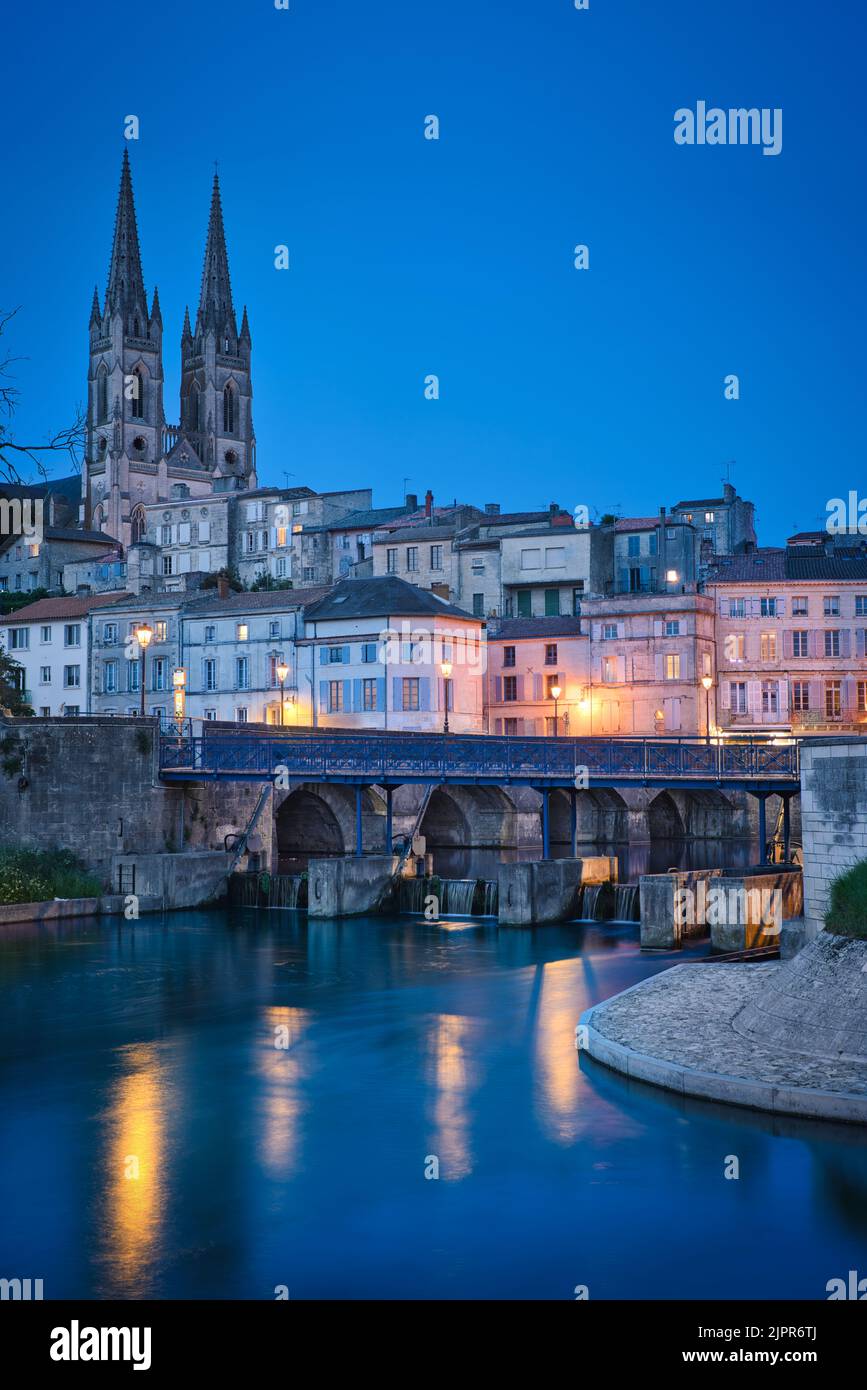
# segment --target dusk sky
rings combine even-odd
[[[328,488],[373,485],[376,505],[397,504],[404,490],[519,509],[561,503],[642,515],[684,497],[715,496],[725,475],[756,505],[761,543],[821,524],[829,497],[864,488],[864,280],[863,15],[850,0],[732,0],[720,6],[600,0],[577,12],[572,0],[365,0],[291,0],[288,13],[266,0],[152,3],[135,10],[96,0],[86,6],[16,7],[4,20],[4,103],[16,137],[4,142],[5,209],[0,228],[0,308],[21,307],[3,346],[19,356],[17,436],[40,439],[69,420],[86,389],[88,315],[95,282],[104,296],[122,151],[129,146],[147,293],[158,282],[163,315],[166,420],[178,421],[179,341],[185,303],[196,310],[214,161],[219,161],[235,306],[249,311],[260,482]],[[697,104],[783,109],[783,152],[770,158],[758,147],[680,147],[673,142],[674,111]],[[590,246],[590,271],[573,268],[575,244]],[[123,140],[124,116],[140,117],[140,139]],[[739,375],[741,399],[724,400],[726,374]],[[425,400],[424,377],[439,375],[441,399]],[[274,247],[287,244],[290,270],[274,269]],[[424,118],[437,115],[441,139],[424,139]]]

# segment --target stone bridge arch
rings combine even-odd
[[[739,833],[742,813],[723,792],[713,789],[687,789],[673,788],[659,792],[649,803],[648,816],[651,839],[706,839],[729,838]]]
[[[430,850],[438,848],[482,848],[512,846],[517,842],[517,821],[519,812],[515,802],[503,788],[492,786],[464,786],[444,785],[434,788],[419,828]]]
[[[285,791],[275,791],[274,816],[274,862],[285,872],[310,858],[354,853],[356,839],[356,793],[354,787],[336,784],[316,784],[304,783]],[[385,821],[384,799],[372,788],[364,787],[362,794],[362,829],[364,850],[369,853],[382,851]]]
[[[575,791],[578,845],[624,842],[629,840],[630,809],[624,797],[617,790],[606,788],[594,788]],[[557,789],[550,794],[549,808],[551,844],[557,846],[571,846],[570,811],[570,797],[568,791]]]

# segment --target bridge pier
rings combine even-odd
[[[570,799],[570,850],[572,859],[577,858],[577,801],[575,789],[570,789],[569,795]]]
[[[542,858],[546,860],[550,859],[550,792],[546,787],[542,792]]]
[[[360,784],[356,786],[356,846],[355,853],[357,857],[363,857],[363,788]]]
[[[392,851],[393,833],[393,807],[392,803],[393,795],[393,788],[387,785],[385,789],[386,799],[385,853],[389,855]]]

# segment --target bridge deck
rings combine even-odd
[[[521,784],[538,787],[575,787],[581,778],[589,788],[684,785],[695,789],[724,788],[763,792],[799,790],[799,745],[758,741],[708,744],[697,740],[597,738],[533,738],[412,734],[296,734],[274,730],[274,734],[222,732],[192,738],[162,737],[160,748],[160,776],[166,780],[267,780],[282,774],[293,780],[380,785],[418,784],[493,785]]]

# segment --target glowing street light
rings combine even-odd
[[[146,650],[153,637],[153,629],[144,621],[135,628],[134,635],[139,645],[141,654],[140,687],[140,715],[145,716],[145,702]]]
[[[450,680],[452,673],[452,662],[448,660],[444,660],[441,664],[441,669],[444,685],[444,718],[443,733],[448,735],[449,729],[449,722],[448,717],[450,689]]]
[[[554,701],[554,737],[558,738],[558,702],[563,690],[558,684],[554,684],[550,688],[549,692]]]
[[[713,684],[713,678],[709,675],[704,675],[701,679],[701,683],[704,688],[706,696],[706,742],[710,744],[709,696],[710,690]]]
[[[282,726],[284,722],[284,687],[289,671],[289,667],[283,660],[279,660],[275,668],[276,674],[280,684],[280,725]]]

